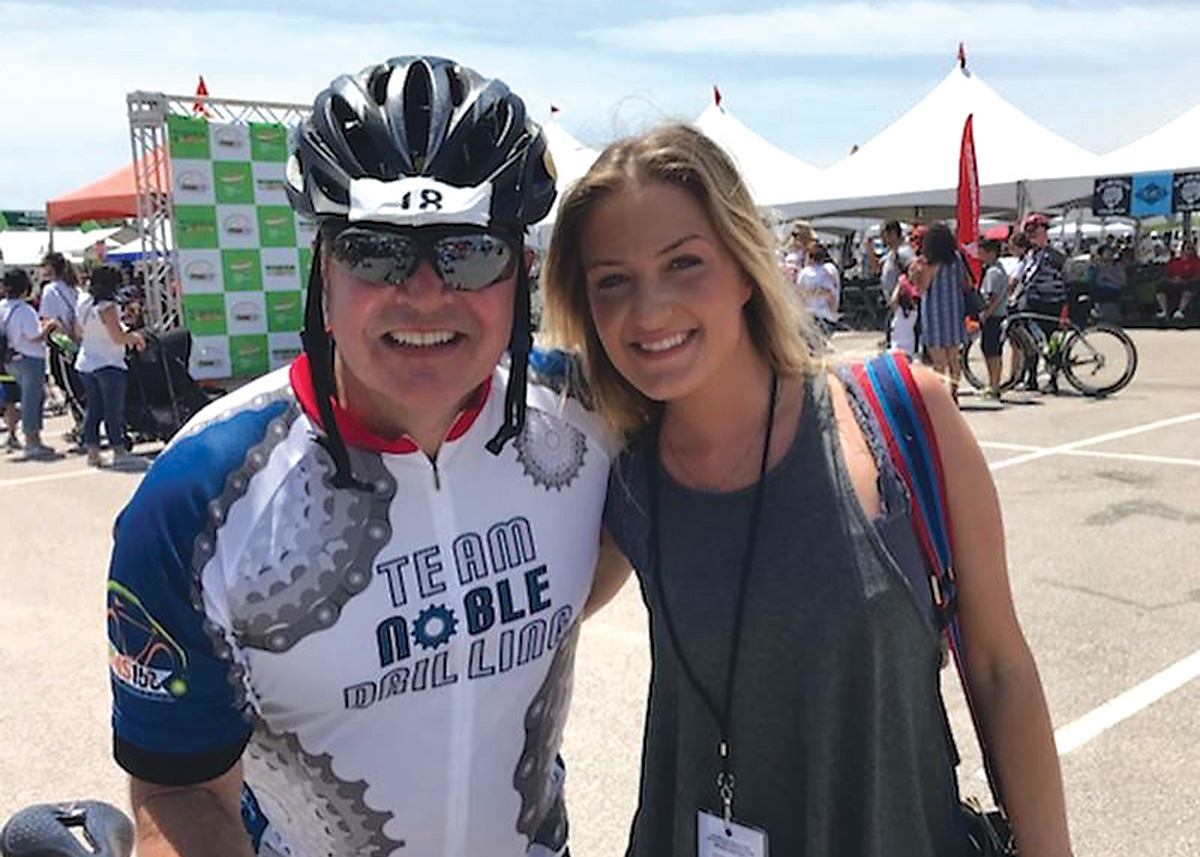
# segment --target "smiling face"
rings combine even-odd
[[[589,305],[599,339],[610,361],[625,379],[649,398],[666,402],[701,392],[718,380],[723,372],[736,371],[754,351],[742,310],[753,291],[749,280],[718,236],[704,209],[689,192],[668,183],[653,181],[631,185],[595,205],[582,231],[582,255]]]
[[[422,260],[406,281],[396,285],[374,283],[354,277],[342,265],[323,254],[323,274],[326,291],[326,315],[339,362],[341,389],[347,408],[376,433],[389,437],[434,431],[444,435],[468,396],[492,374],[510,340],[516,282],[515,274],[479,291],[465,292],[448,289],[427,260]]]

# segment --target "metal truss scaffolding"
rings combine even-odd
[[[294,127],[311,111],[309,105],[174,95],[137,91],[126,95],[138,205],[137,225],[143,245],[143,259],[139,267],[144,279],[146,320],[152,330],[163,331],[183,325],[183,315],[179,271],[172,237],[173,197],[169,168],[167,118],[171,115],[206,118],[214,122],[233,124],[274,123]]]

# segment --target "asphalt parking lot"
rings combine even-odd
[[[1016,393],[1000,408],[965,395],[961,405],[991,464],[1004,508],[1010,572],[1017,609],[1041,670],[1058,739],[1076,856],[1139,855],[1195,857],[1200,850],[1200,509],[1200,331],[1132,331],[1140,352],[1140,369],[1130,388],[1107,400]],[[49,462],[0,461],[0,502],[5,550],[0,575],[5,594],[0,669],[7,704],[0,708],[0,749],[8,767],[0,785],[0,819],[31,802],[90,797],[125,805],[124,779],[109,759],[108,693],[103,608],[104,580],[112,519],[137,485],[139,473],[91,470],[76,456]],[[637,769],[648,668],[644,613],[637,586],[630,582],[611,605],[586,625],[580,642],[575,698],[565,743],[574,856],[599,857],[622,854],[637,794]],[[977,754],[968,747],[965,710],[947,672],[949,706],[966,757],[959,773],[965,792],[985,793]],[[877,336],[841,334],[834,341],[840,355],[869,354]],[[52,421],[48,437],[66,427],[61,418]]]

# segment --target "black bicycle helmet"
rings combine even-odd
[[[431,223],[462,223],[511,229],[518,234],[548,214],[555,197],[555,170],[540,127],[527,117],[523,101],[499,80],[489,79],[453,61],[439,57],[408,56],[389,59],[353,75],[341,75],[315,98],[312,113],[298,126],[287,168],[287,192],[293,208],[322,222],[375,222],[416,226]],[[313,382],[327,436],[323,441],[337,465],[335,485],[367,487],[353,478],[347,453],[332,414],[334,344],[326,333],[322,304],[318,237],[309,278],[303,345],[312,365]],[[496,455],[523,427],[528,355],[532,345],[528,275],[520,264],[510,345],[511,375],[506,401],[505,424],[487,446]],[[415,177],[428,179],[450,203],[431,211],[398,202]]]

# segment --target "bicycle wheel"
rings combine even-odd
[[[1102,322],[1080,330],[1073,330],[1064,344],[1061,354],[1061,367],[1069,382],[1082,394],[1092,396],[1104,396],[1121,390],[1131,381],[1136,371],[1138,359],[1136,346],[1125,331],[1116,325]]]
[[[1010,327],[1001,339],[1001,357],[1000,392],[1009,391],[1017,385],[1023,376],[1029,351],[1033,346],[1028,334],[1019,327]],[[988,386],[989,378],[985,359],[982,352],[981,336],[974,336],[964,345],[962,351],[962,366],[964,378],[975,388],[982,389]]]

